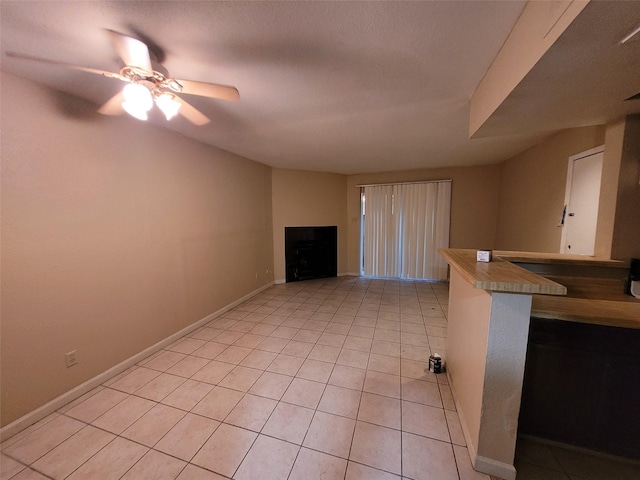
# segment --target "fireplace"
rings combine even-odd
[[[315,226],[311,227],[285,227],[285,246],[286,282],[291,282],[304,280],[337,276],[337,226]]]

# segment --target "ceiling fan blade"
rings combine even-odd
[[[240,98],[238,90],[234,87],[202,82],[178,79],[174,79],[183,87],[181,93],[221,99],[231,101],[238,101]]]
[[[140,68],[150,72],[153,70],[151,63],[148,47],[141,41],[123,34],[111,30],[107,30],[113,46],[125,65]]]
[[[86,72],[101,75],[110,78],[126,81],[126,79],[119,74],[102,70],[56,61],[23,54],[12,52],[6,52],[7,57],[15,58],[43,63]]]
[[[178,112],[180,114],[192,123],[198,126],[204,125],[210,122],[210,119],[203,114],[198,110],[183,99],[176,96],[176,100],[182,104]]]
[[[114,96],[105,103],[98,111],[100,113],[106,115],[119,115],[125,112],[122,106],[122,103],[124,99],[122,91],[120,91]]]

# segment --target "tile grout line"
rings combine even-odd
[[[188,334],[183,337],[170,346],[166,347],[165,351],[170,351],[175,353],[179,353],[185,355],[185,356],[181,361],[185,359],[189,356],[194,356],[198,358],[203,358],[201,357],[197,357],[196,355],[192,355],[193,351],[189,353],[179,352],[174,351],[176,350],[171,350],[171,347],[176,345],[178,342],[182,342],[183,340],[187,338],[191,338],[189,334]],[[113,387],[110,385],[103,384],[103,388],[110,388],[117,391],[121,391],[123,393],[128,394],[126,395],[136,396],[135,393],[153,380],[154,379],[151,379],[143,385],[137,388],[134,392],[130,393],[122,390],[118,390],[117,388]],[[147,363],[157,356],[158,355],[162,353],[160,352],[157,354],[149,357],[144,363],[140,362],[141,363],[137,364],[137,368],[142,368]],[[375,305],[371,302],[367,303],[365,303],[366,295],[366,291],[363,297],[362,295],[362,299],[359,303],[361,309],[363,304],[368,305]],[[163,370],[157,370],[153,369],[153,370],[158,371],[162,374],[165,373],[169,375],[175,375],[167,372],[174,367],[168,367],[167,369]],[[333,363],[332,371],[329,375],[330,378],[335,368],[338,364],[337,362],[337,358],[333,361],[329,363]],[[353,318],[353,319],[349,325],[352,327],[358,324],[355,324],[357,317],[358,319],[357,312],[356,314]],[[321,395],[321,399],[326,390],[329,380],[328,378],[326,382],[321,382],[324,383],[323,394]],[[192,378],[195,373],[190,376],[186,377],[181,375],[176,375],[177,377],[186,379],[185,380],[185,381]],[[281,325],[287,319],[292,317],[292,314],[289,314],[289,316],[283,318],[286,319],[282,321],[277,324],[277,325]],[[325,332],[327,328],[329,323],[331,323],[330,319],[326,326],[325,324],[321,333]],[[297,376],[302,365],[301,366],[292,378],[293,379],[298,378],[302,378]],[[166,405],[162,403],[162,399],[159,401],[154,401],[155,405]],[[179,409],[186,412],[189,413],[200,403],[198,402],[197,402],[192,409],[187,411],[185,410]],[[260,368],[261,369],[263,375],[267,370],[266,369],[270,366],[273,361],[264,369]],[[343,304],[347,301],[346,298],[348,298],[348,294],[343,297],[343,299],[341,305]],[[314,347],[318,345],[323,345],[325,344],[320,344],[318,343],[320,336],[317,341],[313,343]],[[237,363],[229,363],[235,366],[236,367],[240,366],[241,361]],[[378,319],[376,319],[376,324],[373,325],[374,333],[375,334],[375,329],[379,328],[376,326]],[[235,342],[231,344],[225,344],[227,349],[235,344]],[[313,312],[317,313],[321,307],[316,307],[313,311]],[[344,348],[344,342],[343,344],[340,348],[340,350],[351,350],[349,349]],[[309,360],[309,354],[306,355],[308,356],[304,357],[303,357],[305,362]],[[319,402],[314,411],[314,416],[316,412],[317,414],[319,404]],[[379,314],[379,309],[381,304],[383,303],[379,302],[375,304],[378,306],[378,312]],[[339,306],[338,309],[331,315],[337,315],[339,310]],[[306,321],[311,321],[312,314],[311,316],[307,317]],[[214,361],[216,357],[212,359],[207,358],[208,362]],[[288,341],[287,346],[292,340],[293,342],[293,337],[286,340],[290,340]],[[257,324],[261,324],[265,320],[264,318],[259,322],[257,322]],[[367,366],[364,370],[365,372],[369,371],[368,364],[367,365]],[[350,449],[350,451],[353,444],[353,435],[352,437]],[[371,350],[369,350],[368,356],[369,360],[371,355]],[[247,391],[243,392],[245,396],[250,393]],[[232,327],[228,327],[225,331],[230,331]],[[207,341],[207,342],[216,340],[215,339],[215,337]],[[232,319],[237,321],[241,321],[244,319]],[[401,357],[395,357],[400,359],[403,359],[402,355],[399,356]],[[215,384],[211,384],[215,387],[214,388],[219,385],[214,383]],[[362,398],[360,400],[360,402],[358,408],[359,409],[361,404]],[[280,348],[280,352],[285,348],[286,348],[286,344],[281,350]],[[171,392],[164,397],[163,396],[163,400],[167,396],[171,394]],[[139,419],[138,417],[133,423],[136,423]],[[249,332],[237,332],[240,333],[246,334]],[[251,349],[256,352],[256,347],[255,347]],[[297,330],[303,330],[302,326]],[[280,305],[282,306],[287,302],[285,302]],[[279,355],[282,353],[275,353],[277,354],[275,355]],[[279,402],[283,401],[281,399],[277,401]],[[117,404],[113,406],[110,408],[114,408]],[[326,300],[329,297],[325,297],[325,302]],[[318,304],[314,304],[317,305],[322,305],[322,303]],[[375,337],[371,339],[372,341],[376,338]],[[359,317],[362,318],[369,318],[367,317]],[[349,336],[347,331],[347,335],[344,337]],[[252,384],[253,385],[255,384],[255,380]],[[356,422],[359,421],[356,417]],[[362,397],[362,389],[361,391],[361,397]],[[178,386],[177,385],[176,389],[180,387]],[[137,396],[140,398],[144,398],[145,397],[141,397]],[[201,327],[205,329],[205,326]],[[175,366],[179,362],[176,362]],[[258,432],[259,435],[262,432]],[[399,293],[397,296],[400,297]],[[271,336],[272,335],[268,335],[267,337]],[[402,378],[401,374],[399,377]],[[423,325],[424,323],[424,318],[423,320]],[[427,338],[427,343],[428,341],[428,336]],[[249,387],[249,391],[250,389],[252,387]],[[355,427],[354,429],[354,434],[355,432]],[[321,361],[325,361],[323,360],[318,360]],[[278,338],[280,337],[276,337],[274,338]],[[150,367],[146,367],[144,368],[148,368]],[[131,373],[133,372],[129,372],[127,373]],[[140,418],[142,418],[143,414]],[[307,428],[307,432],[308,434],[308,430]],[[242,318],[246,318],[246,315],[245,317]],[[383,330],[382,328],[379,329]],[[121,403],[120,401],[118,404]],[[105,411],[103,414],[106,413]],[[302,448],[302,446],[299,447]],[[267,317],[269,316],[268,314]],[[127,372],[122,372],[125,373]],[[209,382],[204,382],[207,383]],[[155,407],[150,407],[153,408]],[[268,418],[267,421],[268,423]],[[265,424],[266,426],[266,421]]]

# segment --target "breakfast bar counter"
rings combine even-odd
[[[440,249],[440,253],[450,265],[449,309],[446,359],[447,371],[472,463],[476,470],[508,480],[515,480],[514,458],[531,316],[613,326],[640,328],[640,300],[624,295],[624,277],[628,267],[622,262],[571,255],[521,252],[494,251],[492,262],[477,262],[476,250]]]
[[[534,295],[532,303],[532,317],[553,319],[615,327],[640,329],[640,300],[624,293],[625,284],[629,267],[625,262],[577,255],[519,252],[495,251],[496,257],[561,284],[567,288],[566,295],[559,297],[543,295]]]
[[[540,276],[516,265],[495,254],[491,262],[477,262],[476,257],[476,250],[460,249],[441,249],[440,254],[448,263],[454,269],[474,287],[496,292],[538,294],[564,295],[568,292],[564,286]]]
[[[564,295],[567,289],[563,286],[497,257],[490,262],[476,262],[476,250],[440,249],[440,253],[450,265],[450,279],[446,363],[446,369],[472,464],[475,470],[507,480],[516,480],[514,462],[516,441],[533,294]]]

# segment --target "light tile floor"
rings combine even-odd
[[[473,472],[446,376],[425,373],[429,354],[434,350],[446,357],[445,344],[448,289],[446,284],[344,277],[274,286],[143,361],[3,443],[0,472],[1,480],[74,479],[149,479],[210,480],[226,478],[243,479],[342,479],[489,480],[489,476]],[[533,446],[519,450],[519,479],[565,479],[638,478],[629,476],[593,477],[604,467]],[[623,469],[621,475],[634,473]]]

